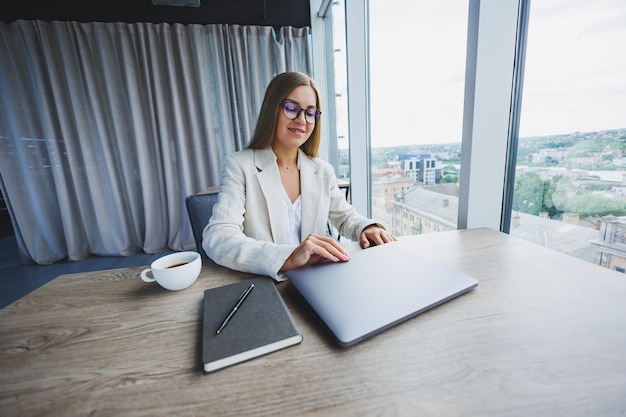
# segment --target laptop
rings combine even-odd
[[[285,272],[293,286],[314,311],[342,347],[348,347],[450,300],[475,288],[479,284],[475,278],[445,264],[427,257],[401,241],[397,241],[363,250],[352,251],[350,261],[341,263],[321,263]]]

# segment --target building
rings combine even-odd
[[[440,183],[442,175],[442,169],[438,160],[428,155],[419,155],[403,161],[404,163],[404,175],[409,178],[411,178],[416,182],[426,185],[431,185]]]
[[[551,160],[556,161],[560,161],[564,160],[567,153],[567,149],[543,149],[537,153],[536,153],[531,156],[532,163],[544,163]]]
[[[434,187],[415,187],[403,194],[397,195],[394,200],[385,200],[386,216],[389,220],[388,224],[394,234],[401,236],[453,230],[457,230],[458,204],[458,184],[442,184]],[[379,210],[377,214],[383,214]]]
[[[528,241],[559,251],[595,264],[600,264],[601,251],[589,242],[598,238],[598,230],[594,227],[584,226],[589,222],[583,222],[577,214],[569,213],[563,221],[553,220],[543,216],[536,216],[520,212],[516,215],[515,223],[511,225],[510,234]]]
[[[411,178],[404,177],[404,176],[395,175],[393,176],[379,178],[372,183],[372,194],[374,198],[379,197],[394,196],[400,193],[405,193],[416,185],[415,181]]]
[[[620,217],[608,216],[600,220],[600,232],[597,238],[590,240],[590,243],[596,247],[600,252],[600,265],[623,273],[626,272],[626,217]]]

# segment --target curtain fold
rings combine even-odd
[[[0,119],[0,187],[9,208],[23,262],[45,264],[64,259],[79,260],[92,255],[123,255],[195,248],[183,197],[220,183],[220,162],[224,155],[243,148],[251,136],[267,83],[279,72],[293,70],[311,73],[309,29],[258,27],[260,26],[99,23],[21,21],[0,25]]]

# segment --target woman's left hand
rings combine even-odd
[[[361,234],[359,239],[361,247],[365,249],[372,245],[379,245],[391,242],[396,241],[396,238],[384,228],[377,225],[372,225],[365,228]]]

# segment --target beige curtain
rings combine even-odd
[[[65,259],[78,260],[94,255],[124,255],[194,248],[193,238],[184,203],[185,196],[219,184],[220,162],[225,154],[242,149],[251,135],[266,86],[275,74],[291,69],[311,73],[309,29],[207,25],[96,23],[21,21],[0,26],[0,188],[8,204],[23,262],[45,264]]]

